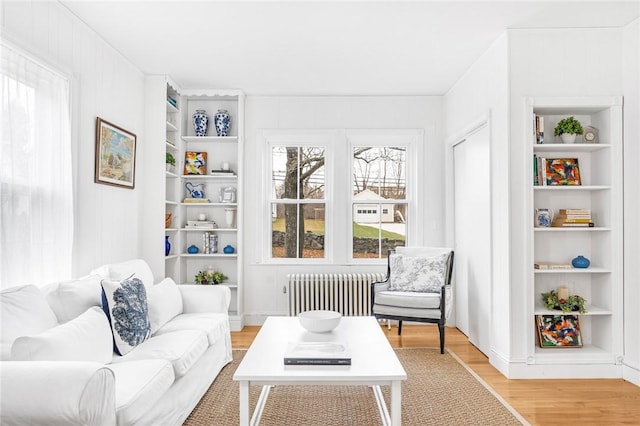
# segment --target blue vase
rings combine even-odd
[[[199,252],[199,248],[197,246],[193,245],[192,245],[188,247],[187,250],[189,254],[197,254]]]
[[[166,236],[165,239],[165,254],[167,257],[170,253],[171,249],[171,245],[169,241],[169,236]]]
[[[227,110],[218,110],[214,117],[214,123],[216,130],[218,136],[228,136],[230,125],[230,117]]]
[[[573,259],[572,260],[572,266],[576,268],[588,268],[590,265],[590,260],[580,255]]]
[[[226,254],[233,254],[235,251],[234,247],[230,245],[228,245],[223,248],[223,252]]]
[[[196,110],[193,115],[193,119],[194,131],[196,136],[206,136],[208,128],[208,123],[209,119],[207,115],[205,110]]]

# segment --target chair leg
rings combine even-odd
[[[445,333],[444,324],[438,324],[440,340],[440,353],[443,354],[444,354],[444,349]]]
[[[402,327],[402,320],[399,320],[398,327],[398,335],[401,335]]]

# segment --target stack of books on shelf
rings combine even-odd
[[[535,138],[537,144],[541,144],[544,143],[544,117],[534,114],[534,118],[533,116],[534,121],[533,125]]]
[[[595,225],[592,218],[590,209],[560,209],[558,214],[554,218],[552,224],[553,227],[594,227]]]
[[[538,262],[534,263],[534,268],[540,270],[566,270],[573,269],[572,265],[570,264],[553,263],[549,262]]]
[[[194,204],[201,203],[209,203],[209,199],[207,198],[194,198],[186,197],[188,198],[184,198],[184,203],[196,203]]]
[[[204,221],[188,220],[185,229],[213,229],[217,228],[217,224],[213,221]]]
[[[218,252],[218,239],[217,235],[212,232],[203,232],[203,254],[214,254]]]
[[[215,176],[235,176],[234,172],[231,170],[211,170],[210,175]]]
[[[177,108],[177,101],[171,97],[169,96],[167,96],[167,100],[172,106]]]

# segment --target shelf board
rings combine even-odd
[[[534,269],[534,274],[567,274],[565,273],[574,274],[590,274],[607,273],[611,273],[610,269],[599,267],[590,267],[588,268],[584,268],[562,269]]]
[[[534,314],[539,315],[577,315],[584,316],[609,315],[613,315],[611,310],[592,305],[585,305],[586,313],[581,315],[579,312],[574,312],[564,313],[558,310],[550,310],[540,304],[536,304],[534,311]]]
[[[180,256],[177,255],[175,254],[171,254],[167,256],[165,256],[165,260],[176,259]]]
[[[219,180],[230,181],[237,180],[238,176],[234,174],[234,175],[230,176],[208,175],[182,175],[180,176],[184,179],[202,179]]]
[[[171,131],[178,131],[178,128],[173,124],[167,121],[166,124],[166,130]]]
[[[180,203],[180,205],[189,206],[210,206],[229,207],[233,207],[237,208],[237,203],[232,203],[211,202],[207,203]]]
[[[166,171],[165,174],[166,172],[166,177],[171,178],[178,178],[178,175],[172,172]]]
[[[229,254],[219,253],[205,254],[201,253],[193,254],[182,253],[179,257],[190,258],[213,258],[211,257],[220,258],[237,258],[237,253]]]
[[[237,228],[208,228],[204,229],[184,228],[180,228],[181,231],[192,232],[204,232],[208,231],[211,232],[211,231],[216,232],[237,232]]]
[[[177,228],[165,228],[165,232],[177,232],[180,230]]]
[[[171,150],[176,151],[178,151],[179,148],[176,145],[176,144],[171,141],[167,140],[165,142],[166,147]]]
[[[607,227],[540,227],[538,228],[534,228],[534,232],[598,232],[611,231],[611,228]]]
[[[165,200],[165,204],[168,205],[179,205],[180,203],[175,201],[169,200]]]
[[[166,101],[166,111],[170,113],[179,113],[180,111],[177,107],[173,106],[169,101]]]
[[[189,143],[194,142],[216,142],[237,143],[238,141],[238,136],[182,136],[182,140]]]
[[[588,143],[562,144],[563,143],[552,143],[550,144],[539,144],[533,145],[534,152],[562,152],[566,151],[577,152],[591,152],[611,148],[612,144]]]
[[[534,191],[593,191],[610,190],[612,186],[606,185],[533,185]]]
[[[615,358],[613,353],[600,347],[589,344],[586,344],[581,347],[573,348],[541,348],[536,345],[535,352],[535,359],[536,363],[545,364],[581,364],[604,363],[613,363]]]

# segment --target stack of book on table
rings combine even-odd
[[[351,365],[351,358],[347,343],[331,342],[290,342],[285,353],[284,362],[285,365]]]
[[[592,218],[590,209],[560,209],[558,214],[554,218],[552,224],[553,227],[594,227],[595,225]]]

